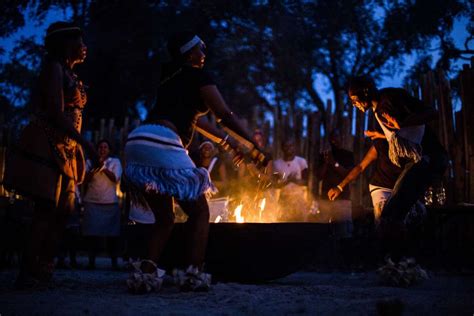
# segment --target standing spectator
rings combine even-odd
[[[328,201],[328,191],[339,184],[343,180],[354,165],[354,156],[352,152],[342,148],[342,142],[340,130],[334,129],[329,136],[330,150],[325,151],[320,158],[320,164],[316,170],[317,176],[321,181],[321,192],[319,204],[321,212],[320,217],[324,222],[337,223],[334,227],[334,234],[339,238],[348,238],[352,236],[353,229],[352,218],[352,202],[350,198],[350,191],[348,186],[341,193],[341,197],[336,203]]]
[[[108,247],[111,257],[113,269],[118,269],[117,259],[118,243],[118,238],[120,234],[120,227],[121,211],[118,203],[117,188],[122,172],[120,160],[116,158],[110,157],[110,143],[106,140],[102,140],[98,142],[97,147],[101,167],[96,169],[92,169],[89,159],[87,162],[87,172],[85,182],[84,208],[83,235],[86,236],[89,253],[89,264],[88,268],[95,269],[95,259],[98,245],[100,241],[100,237],[106,237]]]
[[[269,159],[269,163],[263,170],[257,166],[254,162],[243,163],[239,165],[238,174],[236,179],[236,185],[242,189],[242,178],[247,178],[243,181],[246,183],[251,183],[255,185],[254,189],[252,185],[245,189],[252,190],[257,190],[259,183],[255,180],[266,182],[270,181],[270,179],[273,173],[273,163],[271,163],[271,159]],[[268,157],[271,157],[267,152],[265,137],[260,129],[255,129],[251,139],[261,148],[266,152]]]
[[[267,140],[262,130],[257,128],[258,129],[255,129],[253,133],[252,138],[257,145],[265,152],[269,152],[270,151],[268,147],[267,149]]]
[[[296,155],[296,150],[294,140],[287,140],[282,143],[283,157],[284,158],[275,160],[273,164],[273,170],[280,175],[280,180],[279,187],[281,188],[279,200],[281,209],[280,216],[280,220],[285,221],[304,221],[306,217],[306,211],[308,210],[307,195],[308,168],[307,161],[303,158]]]
[[[82,30],[71,23],[63,22],[55,22],[48,27],[45,42],[46,55],[42,64],[37,84],[32,96],[32,102],[34,111],[32,120],[25,128],[7,161],[4,183],[7,188],[34,199],[34,212],[30,236],[26,247],[17,281],[17,287],[33,287],[40,282],[49,282],[52,276],[54,264],[54,253],[68,217],[74,208],[75,186],[83,181],[85,168],[83,149],[87,150],[93,165],[97,165],[97,157],[93,145],[81,136],[82,115],[87,99],[85,87],[73,70],[76,65],[85,61],[87,49],[82,38]]]
[[[212,142],[208,141],[203,141],[199,147],[199,160],[196,167],[201,167],[206,168],[209,173],[212,182],[218,190],[218,195],[225,195],[227,191],[226,190],[227,178],[226,167],[222,159],[218,156],[218,152],[216,148]]]
[[[82,204],[82,200],[80,196],[79,186],[76,186],[76,193],[75,206],[73,211],[70,215],[66,225],[66,227],[63,238],[60,242],[60,247],[59,251],[58,258],[56,265],[57,268],[71,268],[76,269],[78,266],[76,258],[79,243],[81,235],[81,225],[80,220]],[[66,264],[65,257],[69,255],[69,264],[70,265]]]
[[[361,162],[354,167],[340,183],[329,190],[328,195],[329,199],[334,200],[339,197],[346,187],[360,175],[370,165],[375,162],[375,167],[374,172],[369,183],[369,190],[371,195],[374,211],[374,218],[376,225],[379,223],[383,207],[390,197],[396,181],[402,170],[402,169],[391,162],[388,156],[388,144],[384,135],[376,131],[366,131],[366,135],[373,139],[373,144],[367,152]]]
[[[263,173],[253,162],[245,164],[246,169],[251,176],[256,177],[258,176],[261,180],[265,181],[269,181],[271,176],[273,172],[273,164],[270,160]],[[260,129],[255,129],[252,138],[255,143],[266,153],[268,157],[270,157],[268,148],[266,146],[266,141],[265,137],[263,133]]]
[[[328,191],[339,184],[354,166],[354,156],[352,152],[342,148],[340,131],[336,129],[331,132],[329,138],[330,146],[330,150],[324,151],[319,161],[322,162],[317,169],[317,175],[321,182],[322,191],[320,197],[322,199],[327,199]],[[348,200],[350,199],[350,191],[347,187],[341,194],[341,199]]]

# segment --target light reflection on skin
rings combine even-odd
[[[350,97],[352,105],[359,109],[361,111],[365,113],[365,112],[369,107],[368,102],[366,102],[360,101],[358,97],[353,95],[350,96]]]
[[[189,57],[189,61],[192,67],[197,68],[203,68],[205,63],[205,60],[206,56],[204,51],[205,49],[205,45],[203,44],[198,44],[193,47],[190,52]]]

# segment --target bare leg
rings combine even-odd
[[[147,202],[154,214],[155,218],[155,222],[153,225],[149,245],[149,250],[148,255],[150,260],[157,262],[165,247],[173,228],[174,222],[173,201],[172,197],[155,194],[146,194],[145,197]],[[150,273],[154,271],[154,267],[150,264],[142,264],[142,271],[146,273]]]
[[[205,258],[205,254],[208,240],[209,224],[209,207],[203,194],[196,201],[179,201],[179,203],[184,212],[188,215],[188,219],[185,225],[187,226],[187,239],[185,251],[185,263],[201,268]]]
[[[48,233],[51,228],[52,220],[54,216],[55,207],[53,202],[42,200],[35,201],[35,206],[29,239],[25,248],[20,275],[28,275],[37,277],[39,266],[39,259],[42,253],[42,249],[47,237]]]
[[[50,219],[50,226],[45,238],[41,251],[40,262],[42,277],[43,279],[47,280],[51,278],[53,272],[54,262],[54,257],[59,247],[60,240],[62,239],[68,218],[74,209],[75,201],[75,185],[73,180],[64,177],[62,183],[61,192],[58,203],[58,207],[52,209],[52,215]]]

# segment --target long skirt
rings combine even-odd
[[[84,168],[84,160],[82,151],[79,146],[72,149],[73,155],[67,160],[60,163],[55,151],[59,147],[64,149],[64,144],[56,143],[54,149],[48,138],[45,127],[33,119],[22,131],[18,142],[8,148],[6,165],[4,179],[4,186],[9,190],[14,190],[18,193],[34,199],[48,200],[54,202],[58,209],[65,210],[69,212],[74,209],[74,197],[75,183],[82,181]]]
[[[120,236],[120,224],[121,212],[118,203],[104,204],[85,202],[84,205],[84,217],[82,225],[82,231],[84,236]]]

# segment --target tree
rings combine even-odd
[[[253,106],[271,109],[278,107],[286,111],[320,111],[324,122],[326,115],[325,102],[315,87],[316,76],[323,76],[328,79],[336,102],[336,111],[339,122],[346,102],[340,96],[349,77],[355,74],[370,74],[376,78],[396,72],[403,63],[405,55],[415,52],[421,56],[427,55],[431,46],[426,44],[436,39],[447,61],[454,56],[452,41],[448,35],[457,16],[474,12],[471,4],[461,0],[423,0],[391,1],[375,0],[293,1],[213,1],[209,0],[173,1],[75,1],[32,2],[40,15],[53,5],[72,8],[74,20],[84,26],[89,53],[87,62],[78,69],[89,88],[88,118],[114,117],[120,119],[127,115],[137,115],[137,103],[149,109],[153,106],[159,75],[159,64],[167,58],[164,47],[169,34],[176,30],[191,29],[201,35],[209,47],[208,63],[226,100],[241,113],[251,116]],[[9,34],[23,22],[21,14],[25,11],[28,2],[12,1],[14,7],[9,9],[16,17],[13,22],[0,19],[0,34]],[[1,75],[12,85],[21,84],[7,74],[13,65],[13,59],[9,65],[3,65]]]

